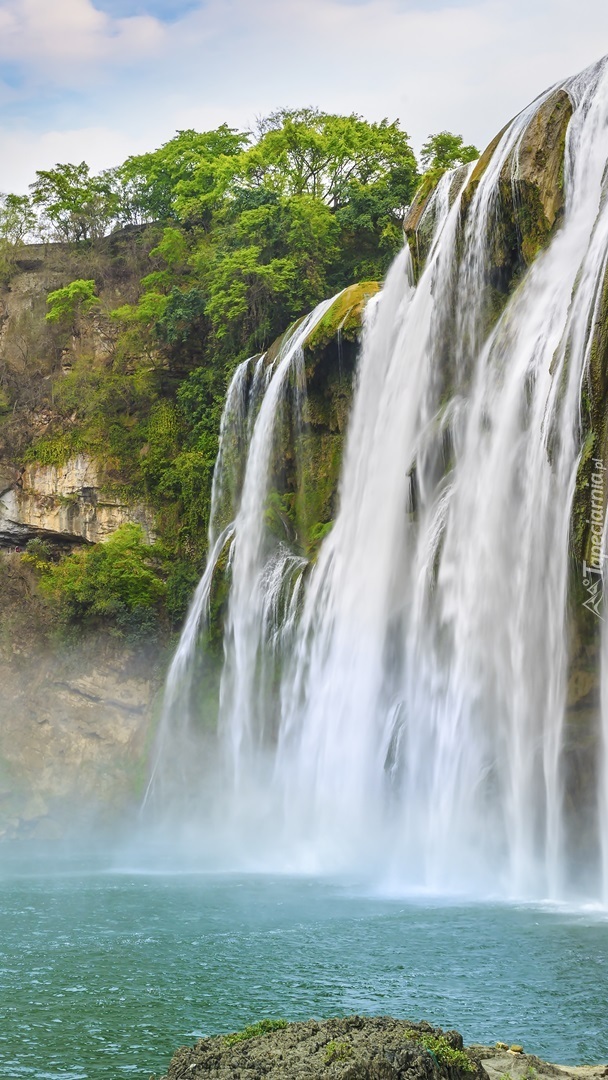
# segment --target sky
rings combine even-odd
[[[520,109],[546,87],[588,65],[608,51],[608,2],[602,0],[296,0],[0,0],[0,191],[24,192],[38,169],[85,159],[95,171],[120,163],[127,155],[155,149],[181,128],[208,130],[224,122],[248,130],[259,117],[281,107],[315,106],[330,112],[357,113],[370,120],[399,119],[417,151],[430,133],[450,129],[481,148]]]

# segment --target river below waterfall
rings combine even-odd
[[[353,882],[275,876],[166,873],[73,859],[52,872],[16,859],[0,873],[0,1077],[35,1080],[113,1080],[164,1074],[173,1050],[203,1035],[234,1030],[265,1017],[304,1019],[357,1012],[411,1017],[462,1030],[466,1042],[519,1042],[545,1059],[567,1063],[592,1063],[608,1059],[608,1032],[604,1020],[608,988],[608,920],[601,910],[378,895]]]

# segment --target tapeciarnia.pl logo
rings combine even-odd
[[[603,621],[601,611],[603,596],[603,575],[602,562],[606,557],[602,553],[604,518],[604,476],[606,469],[602,459],[592,459],[594,468],[591,477],[591,515],[589,521],[591,528],[591,563],[583,562],[583,585],[588,595],[583,606]]]

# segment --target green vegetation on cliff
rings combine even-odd
[[[48,280],[45,296],[24,303],[19,325],[12,319],[0,359],[0,456],[19,465],[23,460],[59,467],[80,453],[103,462],[108,495],[144,500],[155,509],[158,534],[172,566],[165,602],[178,620],[205,554],[212,477],[226,387],[238,361],[265,349],[319,301],[359,280],[370,283],[347,291],[307,342],[307,373],[311,386],[304,445],[305,475],[278,494],[290,513],[300,549],[311,554],[331,524],[362,309],[402,242],[402,222],[420,179],[408,138],[397,122],[370,123],[356,115],[338,116],[311,109],[283,109],[262,120],[254,134],[222,126],[211,132],[182,131],[158,150],[130,158],[117,168],[94,177],[85,161],[38,172],[29,197],[5,195],[0,206],[0,239],[7,249],[4,281],[24,280],[31,268]],[[64,590],[64,609],[82,618],[72,574],[95,563],[85,553],[66,559],[66,570],[52,572],[56,590]],[[61,243],[27,248],[23,241],[36,235]],[[461,139],[440,133],[435,158],[447,137],[463,153]],[[102,614],[96,600],[87,600],[90,613]]]
[[[58,601],[63,621],[82,623],[109,616],[116,618],[119,625],[134,626],[145,612],[156,609],[166,594],[167,587],[159,572],[162,568],[162,562],[152,545],[146,544],[141,526],[124,524],[105,543],[79,548],[60,561],[54,562],[40,557],[40,541],[36,550],[35,541],[28,545],[28,557],[43,573],[44,590]]]

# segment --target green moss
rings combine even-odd
[[[296,523],[294,510],[295,496],[292,492],[279,493],[275,488],[268,493],[265,510],[265,524],[268,530],[279,539],[293,541],[296,534]]]
[[[284,1029],[288,1026],[287,1021],[282,1019],[273,1020],[271,1019],[266,1019],[254,1024],[248,1026],[241,1031],[229,1034],[223,1037],[223,1041],[226,1046],[234,1046],[241,1042],[269,1034],[275,1031]]]
[[[335,515],[338,488],[343,452],[343,437],[339,434],[323,433],[312,430],[304,434],[301,441],[302,477],[295,505],[298,534],[301,539],[303,550],[308,556],[316,554],[322,538],[328,532]]]
[[[334,337],[339,333],[347,340],[353,340],[357,338],[361,330],[363,313],[368,300],[380,290],[380,283],[373,281],[354,284],[343,291],[338,297],[305,341],[305,351],[313,353],[318,352],[325,348]]]
[[[432,1054],[438,1064],[474,1074],[477,1070],[475,1065],[464,1050],[455,1049],[448,1041],[445,1036],[411,1028],[405,1031],[405,1037],[421,1045]]]
[[[28,448],[24,454],[24,461],[31,463],[35,463],[45,466],[52,466],[59,467],[65,464],[69,460],[79,454],[90,450],[90,442],[86,432],[81,429],[75,429],[43,437]]]

